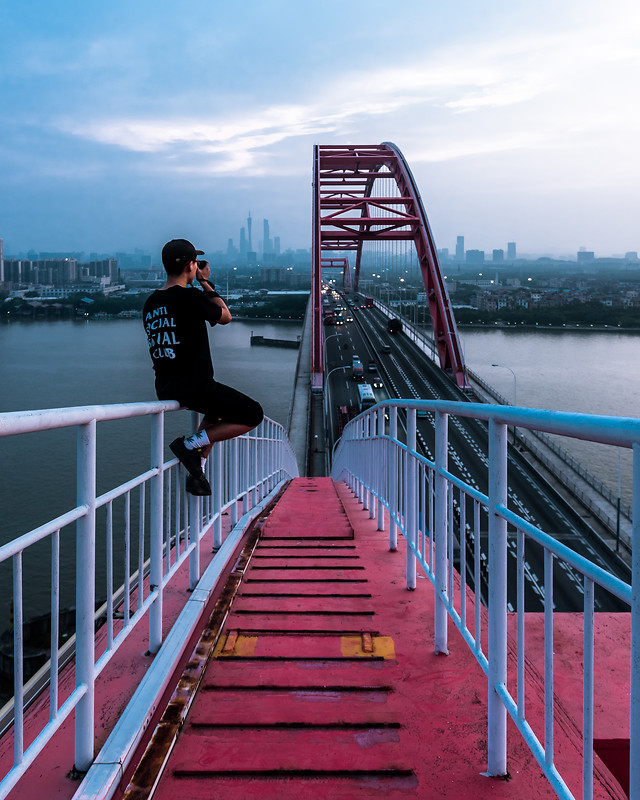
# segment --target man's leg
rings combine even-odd
[[[209,445],[204,447],[200,452],[200,457],[206,459],[214,443],[234,438],[248,432],[258,426],[251,426],[238,423],[234,423],[221,421],[214,423],[210,423],[203,420],[200,425],[198,431],[206,431],[209,441]]]

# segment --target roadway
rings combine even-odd
[[[357,354],[364,365],[366,382],[378,375],[382,386],[373,390],[377,401],[393,398],[468,400],[465,396],[433,362],[403,334],[389,335],[386,325],[387,319],[377,309],[356,307],[343,310],[343,319],[354,318],[338,326],[325,326],[327,374],[329,378],[326,405],[329,443],[332,447],[339,437],[335,410],[340,406],[358,406],[357,384],[351,376],[352,357]],[[545,481],[517,450],[509,446],[509,475],[508,506],[525,519],[591,560],[629,582],[629,570],[601,540],[578,513]],[[449,471],[486,495],[488,489],[488,431],[485,423],[463,418],[450,417],[449,434]],[[560,611],[581,611],[583,606],[583,590],[581,577],[560,561],[556,561],[554,571],[554,607]],[[525,564],[526,583],[525,606],[527,611],[543,610],[544,589],[542,551],[535,543],[527,542]],[[434,444],[434,417],[429,413],[426,418],[417,419],[418,444],[425,456],[433,460]],[[509,609],[515,610],[516,535],[514,530],[508,535],[509,561]],[[620,601],[597,589],[595,602],[596,610],[627,611]],[[483,508],[481,516],[481,542],[483,553],[487,550],[487,515]],[[473,532],[467,529],[467,564],[472,565]],[[473,520],[473,512],[469,503],[466,519]],[[369,362],[375,362],[376,372],[368,372]],[[486,584],[483,579],[482,594],[486,599]],[[346,306],[342,297],[335,303]]]

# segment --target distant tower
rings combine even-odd
[[[516,242],[508,242],[507,247],[507,261],[515,261],[517,256],[516,255]]]
[[[456,260],[460,262],[464,261],[465,259],[464,236],[458,236],[456,242]]]
[[[240,231],[240,242],[239,246],[240,250],[240,255],[245,256],[247,252],[247,245],[244,225]]]
[[[248,244],[248,251],[253,251],[252,242],[252,221],[251,216],[249,210],[249,215],[247,219]]]
[[[281,251],[281,241],[279,236],[275,237],[274,236],[273,245],[274,254],[279,255]]]

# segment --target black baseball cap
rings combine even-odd
[[[162,251],[162,261],[165,266],[171,266],[180,263],[186,264],[191,261],[196,260],[198,255],[203,255],[205,251],[196,250],[195,246],[187,240],[183,239],[174,239],[165,244]]]

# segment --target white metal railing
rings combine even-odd
[[[75,767],[79,772],[88,769],[94,757],[94,689],[96,679],[141,618],[149,612],[148,651],[156,654],[162,644],[163,590],[181,565],[188,559],[190,590],[199,580],[201,540],[212,529],[214,553],[222,546],[222,514],[228,510],[231,526],[284,481],[298,474],[296,459],[282,426],[267,418],[249,434],[214,445],[207,463],[207,472],[213,491],[211,497],[202,498],[189,495],[182,490],[182,468],[176,458],[164,463],[164,414],[180,409],[177,402],[168,401],[2,413],[0,417],[0,438],[68,427],[77,428],[77,506],[0,547],[0,563],[13,561],[13,618],[14,696],[4,713],[12,722],[14,749],[13,766],[0,777],[0,798],[4,798],[69,715],[75,711]],[[51,656],[48,669],[50,717],[27,748],[24,744],[24,712],[26,703],[23,664],[24,651],[23,630],[23,558],[32,546],[47,539],[51,542]],[[101,421],[149,416],[151,423],[149,470],[101,495],[96,495],[96,428]],[[75,690],[59,705],[59,634],[61,569],[60,537],[72,523],[76,523],[76,577]],[[96,613],[96,551],[97,529],[104,519],[104,558],[105,606]],[[106,618],[106,645],[102,653],[95,655],[97,616]],[[122,575],[122,586],[116,587],[116,575]],[[113,511],[118,503],[120,524]],[[194,427],[200,417],[192,413]],[[137,508],[137,525],[131,507]]]
[[[594,586],[600,586],[631,608],[630,798],[640,799],[640,760],[634,757],[640,734],[640,476],[640,420],[447,401],[388,400],[360,415],[346,426],[334,454],[332,478],[346,481],[373,520],[377,515],[378,529],[383,531],[387,520],[390,548],[396,549],[398,529],[407,541],[406,588],[416,587],[416,564],[420,565],[435,588],[435,651],[447,654],[447,615],[454,622],[488,678],[488,775],[506,775],[506,720],[509,713],[559,798],[574,798],[554,761],[553,603],[553,563],[575,570],[582,575],[584,602],[583,751],[582,798],[593,798],[594,618]],[[507,507],[507,425],[525,428],[633,449],[633,549],[632,587],[547,534]],[[544,741],[535,734],[525,711],[525,540],[538,542],[544,552]],[[448,471],[448,416],[475,418],[488,422],[488,495]],[[507,525],[516,532],[517,690],[515,698],[507,688]],[[434,418],[435,444],[433,461],[416,452],[416,411],[428,411]],[[481,605],[478,589],[488,572],[487,648],[484,652]],[[473,620],[467,620],[467,573],[472,574],[475,596]],[[454,536],[459,539],[459,595],[457,602],[454,581]],[[481,514],[488,533],[488,552],[481,552]],[[405,436],[398,437],[398,411],[405,427]]]

